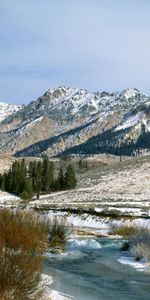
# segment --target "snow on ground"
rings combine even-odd
[[[10,194],[6,192],[4,192],[0,190],[0,206],[4,206],[5,204],[5,206],[18,205],[20,203],[21,199],[21,198],[14,195]]]
[[[71,242],[70,248],[73,249],[79,247],[79,248],[92,249],[98,249],[102,248],[99,242],[94,239],[85,239],[81,240],[73,239],[68,240]]]
[[[52,300],[72,300],[70,299],[74,300],[73,299],[75,300],[75,298],[69,295],[55,291],[56,290],[52,290],[50,294],[51,298],[50,299]],[[45,299],[45,300],[49,300],[49,299]]]
[[[53,278],[51,276],[44,274],[42,274],[40,283],[39,284],[37,292],[42,288],[43,289],[44,289],[43,295],[41,296],[39,300],[69,300],[74,299],[74,298],[70,296],[63,293],[58,292],[52,289]],[[36,292],[35,295],[36,297]]]
[[[94,210],[98,213],[107,210],[111,212],[115,211],[124,215],[148,217],[150,216],[150,161],[146,161],[142,163],[137,163],[126,168],[123,167],[118,170],[112,168],[110,172],[106,174],[96,174],[92,174],[86,178],[82,178],[79,182],[80,186],[74,190],[59,192],[50,194],[45,196],[41,196],[39,200],[35,200],[30,203],[31,207],[42,207],[47,206],[60,209],[68,207],[73,208],[78,208],[85,209],[90,208]]]
[[[128,265],[137,269],[137,270],[142,271],[148,269],[148,266],[146,265],[147,261],[146,259],[142,259],[139,261],[135,261],[137,260],[133,257],[129,256],[122,256],[118,259],[118,263],[119,262],[125,265]]]
[[[131,225],[136,227],[140,227],[140,226],[148,228],[150,228],[150,219],[146,218],[142,218],[126,219],[125,220],[123,216],[121,219],[114,219],[111,217],[103,217],[99,216],[91,215],[87,213],[78,214],[67,212],[49,210],[48,213],[49,218],[58,217],[63,217],[66,222],[67,225],[70,226],[70,232],[75,233],[76,229],[84,232],[84,234],[96,236],[108,236],[114,226],[125,225]]]
[[[88,213],[80,214],[75,214],[67,212],[56,211],[52,211],[52,210],[48,212],[48,216],[51,218],[56,217],[54,216],[59,216],[63,217],[66,221],[67,224],[74,227],[85,228],[97,229],[98,231],[107,233],[110,228],[110,226],[111,222],[109,217],[102,218],[98,216],[97,217],[89,214]]]
[[[124,120],[123,124],[120,125],[115,128],[115,131],[117,131],[125,129],[136,125],[136,123],[137,125],[139,121],[143,119],[141,118],[144,118],[145,114],[142,112],[140,112],[135,115],[133,115]]]
[[[0,122],[2,121],[7,117],[12,114],[16,112],[20,109],[21,109],[21,106],[13,105],[2,102],[0,102]]]
[[[86,219],[86,224],[87,228],[92,221],[93,227],[97,227],[96,215],[93,219],[93,215],[105,214],[109,213],[113,215],[113,213],[137,217],[150,217],[150,161],[145,158],[141,161],[137,160],[136,162],[129,159],[127,166],[124,166],[124,162],[119,164],[119,169],[113,167],[107,172],[99,173],[96,169],[96,172],[93,168],[92,173],[87,173],[85,177],[81,175],[77,189],[48,194],[49,195],[42,195],[39,200],[33,199],[28,206],[29,208],[50,209],[72,209],[77,208],[88,212],[88,209],[94,213]],[[20,199],[16,196],[0,192],[0,205],[6,204],[7,205],[20,203]],[[75,222],[83,224],[83,219],[79,221],[79,216],[76,216],[73,221],[75,226],[76,226]]]

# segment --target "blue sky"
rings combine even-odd
[[[49,88],[57,87],[63,85],[88,89],[91,91],[103,90],[112,91],[120,90],[130,87],[135,87],[150,95],[150,0],[33,0],[0,0],[0,101],[15,103],[27,103],[41,95]]]

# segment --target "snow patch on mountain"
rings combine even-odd
[[[90,116],[91,115],[102,112],[106,112],[118,109],[118,107],[125,109],[129,108],[130,105],[134,105],[145,100],[149,99],[147,95],[143,95],[136,89],[128,89],[121,92],[112,93],[104,92],[96,92],[92,93],[85,90],[74,88],[76,89],[65,87],[60,87],[57,89],[50,89],[41,97],[39,97],[35,102],[31,103],[33,107],[36,106],[37,112],[42,112],[46,111],[48,114],[55,113],[59,111],[61,114],[60,118],[64,119],[69,115],[77,118],[84,115]]]
[[[146,121],[148,120],[144,119],[142,120],[144,125],[145,125],[145,131],[150,132],[150,120]]]
[[[145,116],[144,112],[140,112],[135,115],[133,115],[124,120],[124,122],[115,128],[115,131],[123,130],[124,129],[135,126],[136,125],[141,121],[142,121],[142,120]]]
[[[138,94],[140,93],[140,91],[134,88],[135,89],[129,88],[127,89],[122,92],[122,95],[127,99],[134,97]]]
[[[3,102],[0,102],[0,122],[1,122],[7,117],[12,114],[16,112],[20,109],[21,109],[21,106],[13,105],[8,104]]]
[[[2,153],[12,154],[19,153],[20,156],[24,150],[23,155],[41,155],[46,153],[50,156],[56,155],[66,150],[75,146],[79,146],[94,136],[100,135],[108,131],[112,132],[116,131],[115,140],[112,146],[118,146],[117,141],[117,133],[120,140],[120,131],[131,127],[144,125],[146,131],[149,131],[150,125],[149,121],[150,117],[150,98],[136,89],[127,89],[120,92],[109,93],[105,91],[101,92],[90,92],[86,90],[75,88],[71,88],[63,86],[56,89],[50,89],[36,100],[25,106],[21,110],[5,119],[5,128],[2,126],[1,141],[1,146],[0,148]],[[39,147],[37,143],[41,143],[45,141],[45,148]],[[142,134],[139,129],[136,133],[136,139],[138,134]],[[108,142],[108,147],[111,142],[111,136]],[[133,140],[135,136],[131,136]]]
[[[25,125],[24,129],[26,129],[33,126],[38,122],[41,122],[43,118],[43,116],[39,117],[31,122],[29,124]]]

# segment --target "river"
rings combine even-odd
[[[122,240],[104,238],[93,240],[95,239],[81,239],[71,240],[67,242],[66,251],[66,255],[61,255],[47,256],[44,265],[44,272],[49,275],[52,275],[54,280],[53,288],[58,291],[69,294],[79,300],[146,300],[150,299],[150,273],[147,271],[140,271],[135,269],[130,266],[121,264],[117,259],[121,256],[120,249]]]

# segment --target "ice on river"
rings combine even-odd
[[[123,264],[128,265],[137,269],[138,270],[142,271],[148,268],[148,266],[146,264],[147,260],[146,262],[146,259],[142,259],[139,261],[137,261],[134,257],[128,256],[122,256],[118,259],[118,263],[119,262]]]
[[[94,239],[83,239],[81,240],[73,239],[69,241],[71,242],[70,247],[71,249],[78,248],[94,249],[98,249],[102,248],[99,242]]]

